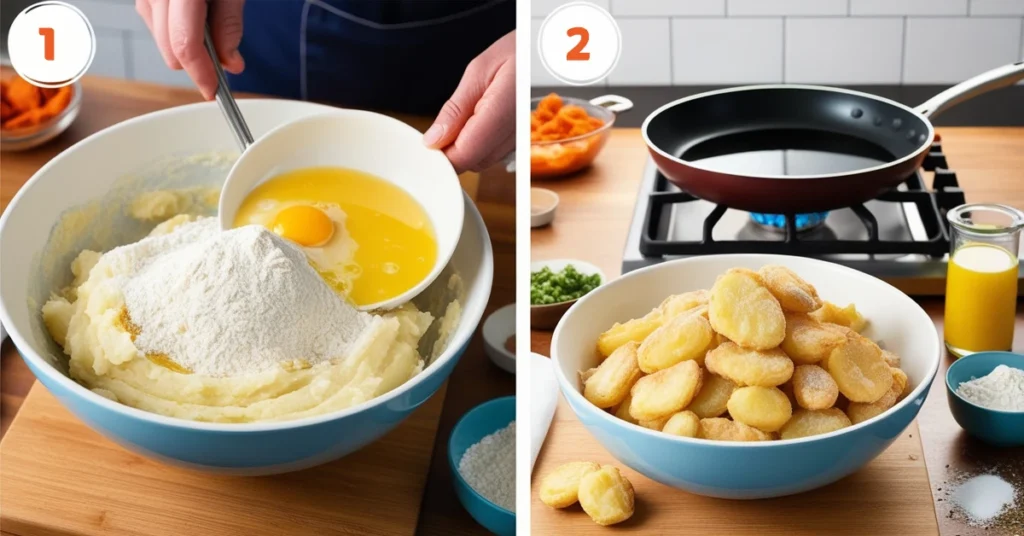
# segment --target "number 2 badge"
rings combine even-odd
[[[538,34],[538,52],[544,68],[559,81],[572,85],[586,85],[595,83],[607,77],[617,65],[621,51],[621,34],[615,20],[606,10],[592,3],[580,1],[567,4],[555,9],[541,24]]]

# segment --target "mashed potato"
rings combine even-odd
[[[242,376],[216,377],[178,372],[174,365],[146,355],[134,345],[132,335],[123,320],[124,296],[114,281],[127,270],[116,262],[116,257],[86,250],[81,252],[71,265],[74,280],[71,285],[52,297],[42,308],[43,321],[51,335],[69,357],[70,376],[94,392],[124,404],[154,413],[191,420],[217,422],[245,422],[287,420],[322,414],[347,408],[372,399],[397,387],[423,370],[424,362],[417,349],[421,338],[434,321],[431,314],[418,311],[411,303],[385,314],[372,337],[368,337],[343,360],[306,366],[281,366],[262,372]],[[170,233],[177,226],[192,220],[191,216],[179,215],[158,225],[150,235]],[[446,341],[453,319],[443,318],[442,340]]]

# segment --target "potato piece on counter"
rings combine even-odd
[[[699,365],[694,361],[688,359],[671,367],[641,378],[636,382],[631,391],[632,399],[629,410],[631,415],[639,421],[649,421],[665,417],[682,410],[689,404],[701,387],[703,373]]]
[[[731,396],[727,405],[730,416],[736,421],[756,428],[765,432],[774,432],[780,429],[790,418],[792,414],[792,408],[789,400],[783,392],[775,387],[746,386],[737,389]]]
[[[693,411],[682,411],[671,416],[664,425],[662,431],[669,434],[685,437],[696,437],[699,432],[699,427],[700,419]]]
[[[839,388],[832,376],[823,368],[816,365],[800,365],[795,368],[792,380],[793,395],[798,405],[806,409],[826,409],[834,406],[839,394]]]
[[[780,265],[766,265],[758,271],[766,287],[779,302],[783,309],[790,312],[805,313],[818,309],[822,306],[822,301],[818,296],[815,288],[790,269]]]
[[[706,418],[719,417],[726,411],[729,398],[737,387],[736,383],[715,374],[705,373],[701,388],[693,400],[686,409],[694,413],[699,418]]]
[[[635,507],[635,499],[633,485],[615,467],[604,465],[599,470],[589,472],[583,476],[580,482],[578,494],[579,501],[583,509],[595,523],[604,526],[611,525],[625,521],[633,515]]]
[[[780,347],[796,364],[814,364],[823,360],[836,348],[846,342],[846,337],[841,333],[824,325],[805,314],[791,314],[786,314],[786,335]]]
[[[715,418],[701,419],[700,424],[700,431],[698,437],[711,440],[732,441],[768,441],[772,439],[771,435],[756,428],[725,418]]]
[[[784,440],[823,434],[844,428],[852,425],[851,420],[839,408],[826,408],[828,409],[816,410],[798,409],[787,423],[780,429],[780,438]]]
[[[713,338],[713,332],[708,320],[698,314],[685,314],[680,314],[657,329],[648,336],[639,347],[637,356],[640,369],[649,374],[668,368],[684,360],[695,360],[703,366],[704,355]]]
[[[747,269],[734,268],[719,276],[711,290],[709,313],[710,322],[715,331],[722,334],[735,343],[746,348],[765,350],[777,347],[785,338],[785,318],[779,302],[765,287],[757,273]]]
[[[609,408],[623,401],[642,374],[637,362],[637,355],[638,343],[630,341],[622,346],[597,367],[593,374],[586,379],[584,387],[584,397],[599,408]]]
[[[726,342],[708,353],[705,359],[705,364],[709,372],[716,374],[730,380],[740,386],[754,385],[768,387],[773,387],[783,384],[792,377],[794,366],[793,361],[781,350],[777,348],[765,351],[761,351],[743,348],[732,342]]]
[[[873,341],[852,332],[847,338],[846,343],[834,350],[829,356],[827,365],[829,372],[838,385],[840,392],[852,402],[870,403],[879,400],[892,387],[893,377],[891,370],[882,357],[880,348]]]
[[[822,307],[810,313],[810,316],[819,322],[836,324],[844,326],[858,332],[863,331],[867,324],[866,320],[857,310],[853,303],[841,308],[831,302],[825,301]]]
[[[601,466],[596,462],[571,462],[560,466],[545,476],[541,483],[539,497],[544,504],[554,508],[565,508],[577,502],[580,483],[582,477],[589,473],[600,470]]]

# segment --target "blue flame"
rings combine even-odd
[[[819,213],[801,214],[795,215],[795,222],[797,230],[803,230],[817,225],[825,220],[829,213],[827,212],[817,212]],[[782,229],[786,229],[786,219],[784,215],[778,214],[773,214],[751,213],[751,216],[754,221],[763,225]]]

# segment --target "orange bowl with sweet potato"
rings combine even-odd
[[[563,176],[580,170],[590,165],[606,142],[616,115],[610,110],[581,99],[560,96],[553,93],[543,98],[536,98],[531,101],[531,178],[546,179]]]
[[[71,123],[77,115],[81,100],[81,85],[77,82],[71,85],[59,88],[44,88],[33,85],[16,74],[11,68],[4,66],[0,71],[0,149],[5,151],[26,149],[40,145],[62,133]]]

